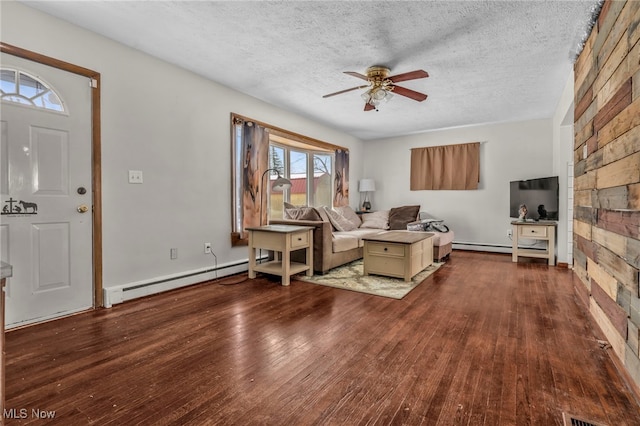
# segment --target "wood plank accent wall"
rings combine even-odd
[[[637,387],[640,387],[640,172],[640,1],[620,1],[606,0],[591,34],[575,64],[574,183],[574,269],[578,282],[576,290],[579,299],[589,310]]]

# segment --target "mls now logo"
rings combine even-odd
[[[52,411],[36,409],[29,410],[25,408],[17,409],[16,407],[11,409],[4,409],[3,414],[4,418],[11,419],[25,419],[29,417],[39,419],[52,419],[56,417],[56,412]]]

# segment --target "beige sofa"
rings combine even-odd
[[[345,231],[336,229],[335,217],[330,218],[324,208],[314,209],[318,216],[319,220],[297,219],[271,219],[270,224],[284,224],[308,226],[314,227],[313,234],[313,261],[315,273],[323,274],[331,269],[363,257],[363,249],[364,243],[361,237],[382,232],[389,228],[388,222],[382,223],[373,219],[368,221],[366,216],[361,226],[380,226],[378,227],[359,227],[355,229]],[[414,217],[406,220],[415,220],[420,206],[406,206],[402,208],[392,209],[401,213],[412,215]],[[292,252],[292,260],[303,262],[305,254],[304,250]],[[398,226],[394,229],[406,229],[406,224]],[[406,207],[413,207],[408,210],[400,210]],[[377,215],[372,213],[371,217]]]

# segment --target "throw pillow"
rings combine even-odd
[[[321,206],[316,209],[317,212],[321,218],[321,221],[328,222],[330,222],[328,215],[326,212],[326,206]]]
[[[360,218],[351,206],[344,206],[340,207],[335,207],[336,212],[337,211],[344,217],[356,226],[356,228],[360,227],[360,226],[362,222]]]
[[[394,230],[407,230],[407,224],[416,221],[420,208],[419,204],[412,206],[404,206],[391,209],[389,213],[389,229]]]
[[[297,206],[292,204],[285,201],[283,204],[285,209],[293,209],[301,207],[304,207],[302,206]]]
[[[334,227],[338,231],[351,231],[358,228],[356,226],[338,212],[327,207],[324,208],[328,216],[330,221]]]
[[[321,218],[314,207],[298,207],[296,208],[285,208],[284,213],[284,219],[302,220],[317,221],[321,221]]]
[[[379,211],[368,213],[362,215],[362,223],[360,228],[389,229],[389,210],[382,210],[384,211]]]

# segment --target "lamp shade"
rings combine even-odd
[[[359,182],[359,192],[371,192],[375,191],[375,181],[372,179],[361,179]]]
[[[279,174],[278,177],[273,183],[272,186],[272,190],[279,192],[282,192],[290,188],[292,184],[290,180],[282,177]]]

